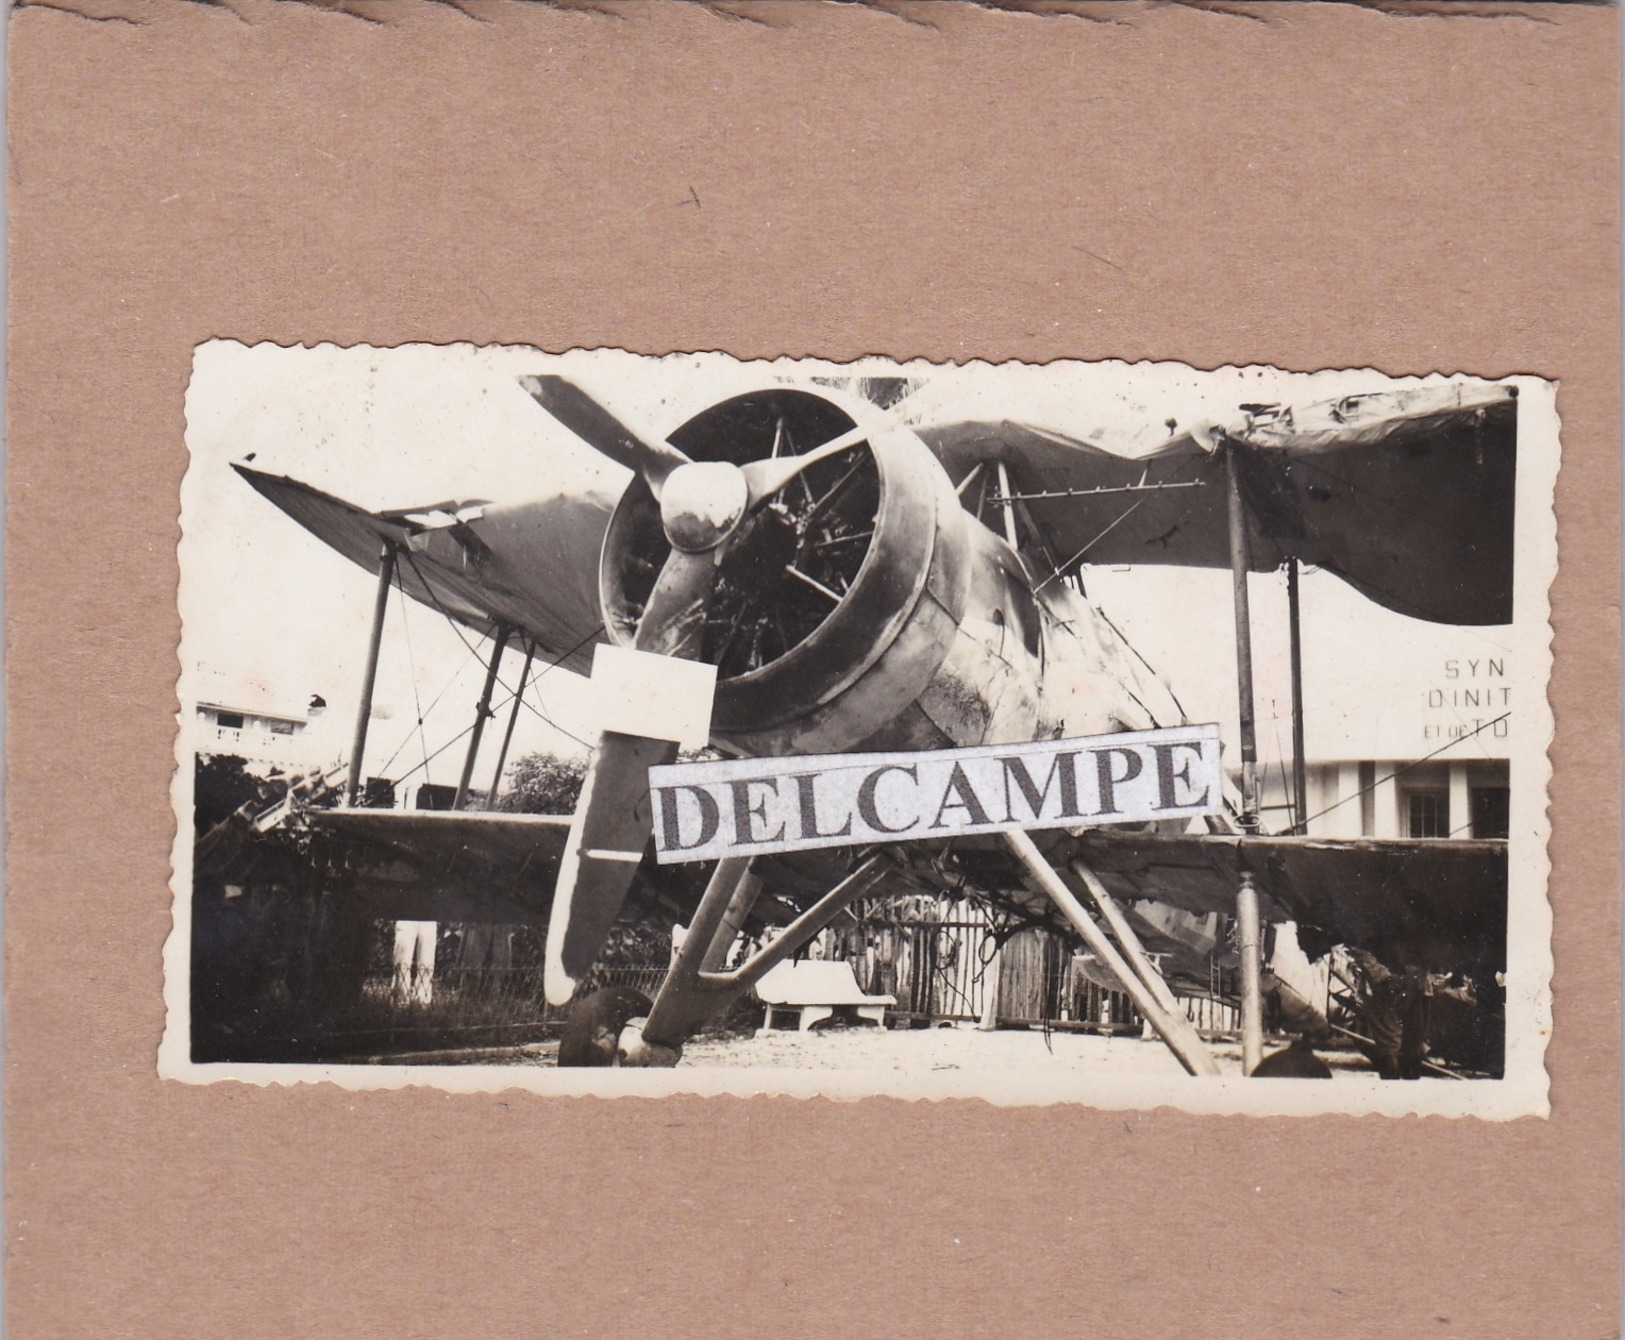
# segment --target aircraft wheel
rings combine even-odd
[[[565,1023],[561,1038],[558,1061],[560,1067],[595,1066],[614,1066],[621,1063],[621,1035],[630,1019],[646,1017],[651,1007],[651,1001],[640,992],[626,987],[611,987],[593,993],[575,1002]]]

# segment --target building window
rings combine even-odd
[[[1479,839],[1507,839],[1509,835],[1509,789],[1505,787],[1475,787],[1470,790],[1471,822],[1472,837]]]
[[[1413,791],[1408,794],[1408,836],[1412,838],[1448,838],[1451,833],[1449,818],[1449,796],[1446,790],[1431,791]]]
[[[216,714],[216,725],[223,730],[241,730],[245,723],[244,714],[238,713],[221,711]]]
[[[295,732],[295,722],[273,719],[268,721],[269,730],[272,735],[283,736],[292,736]]]

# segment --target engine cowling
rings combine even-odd
[[[878,735],[924,691],[947,654],[964,613],[971,563],[966,517],[945,473],[929,449],[909,430],[892,426],[805,470],[753,514],[724,554],[707,600],[699,656],[719,668],[711,734],[718,743],[748,754],[842,751]],[[833,397],[784,388],[732,398],[697,414],[668,438],[692,459],[737,463],[811,450],[855,428],[859,420]],[[633,480],[611,518],[600,560],[600,589],[606,630],[613,641],[630,646],[645,604],[670,549],[655,498],[641,478]]]

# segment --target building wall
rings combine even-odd
[[[1307,769],[1308,835],[1331,838],[1506,838],[1509,770],[1506,759],[1488,759],[1411,762],[1403,760],[1345,760],[1311,763]],[[1286,832],[1295,818],[1291,809],[1292,785],[1289,765],[1263,769],[1261,787],[1264,827],[1269,832]]]
[[[321,715],[308,719],[259,711],[246,710],[218,704],[200,704],[197,709],[198,725],[196,744],[198,752],[236,755],[250,762],[270,765],[291,770],[306,770],[335,761],[327,755],[325,731],[317,728],[322,721]]]

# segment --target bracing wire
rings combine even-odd
[[[1340,807],[1375,791],[1377,787],[1396,778],[1439,755],[1507,719],[1513,714],[1509,711],[1490,721],[1485,722],[1474,730],[1445,744],[1413,761],[1407,763],[1348,796],[1343,798],[1310,816],[1305,825]]]
[[[404,556],[435,607],[443,616],[472,658],[483,663],[483,659],[464,635],[461,625],[446,608],[416,562],[415,556],[407,552]],[[527,700],[520,698],[524,706],[553,729],[567,736],[590,751],[595,751],[596,746],[561,725]],[[531,684],[535,685],[546,673],[574,654],[599,634],[604,627],[600,624],[568,650],[546,665],[543,670],[532,677]],[[520,696],[498,675],[494,681],[509,695],[506,703]]]
[[[400,598],[401,619],[408,659],[408,669],[412,684],[417,723],[417,732],[424,756],[424,770],[425,782],[431,782],[428,771],[428,749],[424,724],[424,713],[418,688],[414,654],[412,647],[404,583],[397,564],[395,576],[397,588]]]

